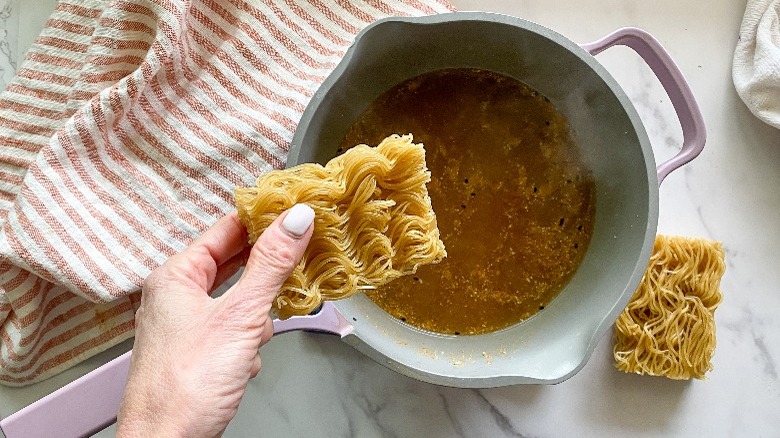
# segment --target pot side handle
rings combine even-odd
[[[647,32],[637,28],[622,28],[600,39],[580,46],[592,55],[596,55],[607,49],[616,45],[621,45],[631,48],[643,59],[660,81],[672,103],[678,117],[683,133],[683,144],[679,153],[657,167],[658,182],[659,186],[668,174],[692,160],[700,154],[704,147],[706,140],[706,129],[701,112],[690,88],[682,73],[660,42]]]
[[[102,366],[1,420],[0,427],[6,438],[40,437],[53,436],[68,438],[90,436],[115,422],[120,406],[129,371],[131,352],[127,352]]]
[[[0,420],[0,435],[9,438],[18,438],[36,436],[81,437],[91,435],[114,423],[118,414],[128,376],[132,351],[128,352],[7,417]],[[353,327],[340,313],[332,303],[326,301],[316,314],[273,321],[275,334],[298,330],[304,330],[336,334],[343,337],[353,332]]]
[[[353,332],[353,327],[341,314],[331,302],[324,302],[319,310],[315,313],[309,315],[293,317],[285,320],[276,319],[273,321],[274,327],[274,335],[291,331],[302,330],[328,333],[338,335],[342,338]]]

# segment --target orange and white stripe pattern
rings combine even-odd
[[[132,336],[141,282],[150,271],[185,246],[221,215],[233,209],[234,187],[251,184],[258,174],[284,166],[293,131],[310,97],[344,54],[357,32],[372,21],[391,15],[426,15],[453,10],[444,0],[61,0],[19,71],[0,99],[0,384],[23,385],[39,381]]]

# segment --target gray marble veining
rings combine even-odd
[[[0,0],[0,89],[4,89],[7,84],[12,80],[15,74],[17,66],[16,54],[17,50],[16,43],[16,37],[18,25],[18,16],[13,12],[19,9],[14,7],[14,0]]]

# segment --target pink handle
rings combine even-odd
[[[128,352],[0,421],[0,432],[4,433],[6,438],[51,437],[59,437],[64,438],[89,436],[103,429],[116,421],[129,371],[131,352]],[[325,302],[317,314],[274,321],[274,334],[297,330],[306,330],[336,334],[343,337],[351,333],[354,329],[330,302]]]
[[[7,438],[48,437],[76,437],[89,436],[112,424],[116,420],[129,370],[131,351],[121,356],[0,421],[0,428]]]
[[[706,129],[701,112],[689,86],[682,73],[663,46],[650,34],[640,29],[634,28],[623,28],[597,41],[581,45],[585,50],[594,55],[616,45],[624,45],[634,50],[644,60],[660,81],[670,99],[677,114],[683,133],[683,144],[679,153],[675,156],[657,167],[658,180],[659,186],[669,173],[687,163],[700,154],[704,147],[706,140]]]
[[[353,332],[353,327],[340,313],[331,302],[324,302],[319,312],[313,315],[290,318],[286,320],[274,320],[274,333],[277,334],[298,330],[314,331],[335,334],[343,338]]]

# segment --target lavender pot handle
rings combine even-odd
[[[593,56],[615,45],[627,46],[632,49],[644,60],[660,81],[672,103],[678,117],[683,133],[683,144],[679,153],[657,167],[658,180],[659,186],[669,173],[689,162],[701,153],[706,141],[706,129],[701,112],[689,86],[682,73],[663,46],[650,34],[640,29],[634,28],[622,28],[603,38],[594,42],[580,45]]]
[[[290,318],[286,320],[274,320],[274,334],[284,333],[290,331],[302,330],[336,334],[343,338],[353,332],[353,327],[341,314],[331,302],[324,302],[319,311],[311,315]]]
[[[129,371],[131,352],[127,352],[121,356],[24,408],[0,421],[0,430],[8,438],[51,437],[55,436],[64,438],[90,436],[115,422],[121,402]],[[304,330],[336,334],[343,337],[351,333],[354,329],[330,302],[325,302],[319,312],[313,315],[290,318],[286,320],[274,320],[274,334],[298,330]]]
[[[44,397],[0,421],[0,428],[7,438],[48,437],[79,437],[90,436],[115,422],[120,406],[129,369],[131,352],[127,352],[97,369]]]

